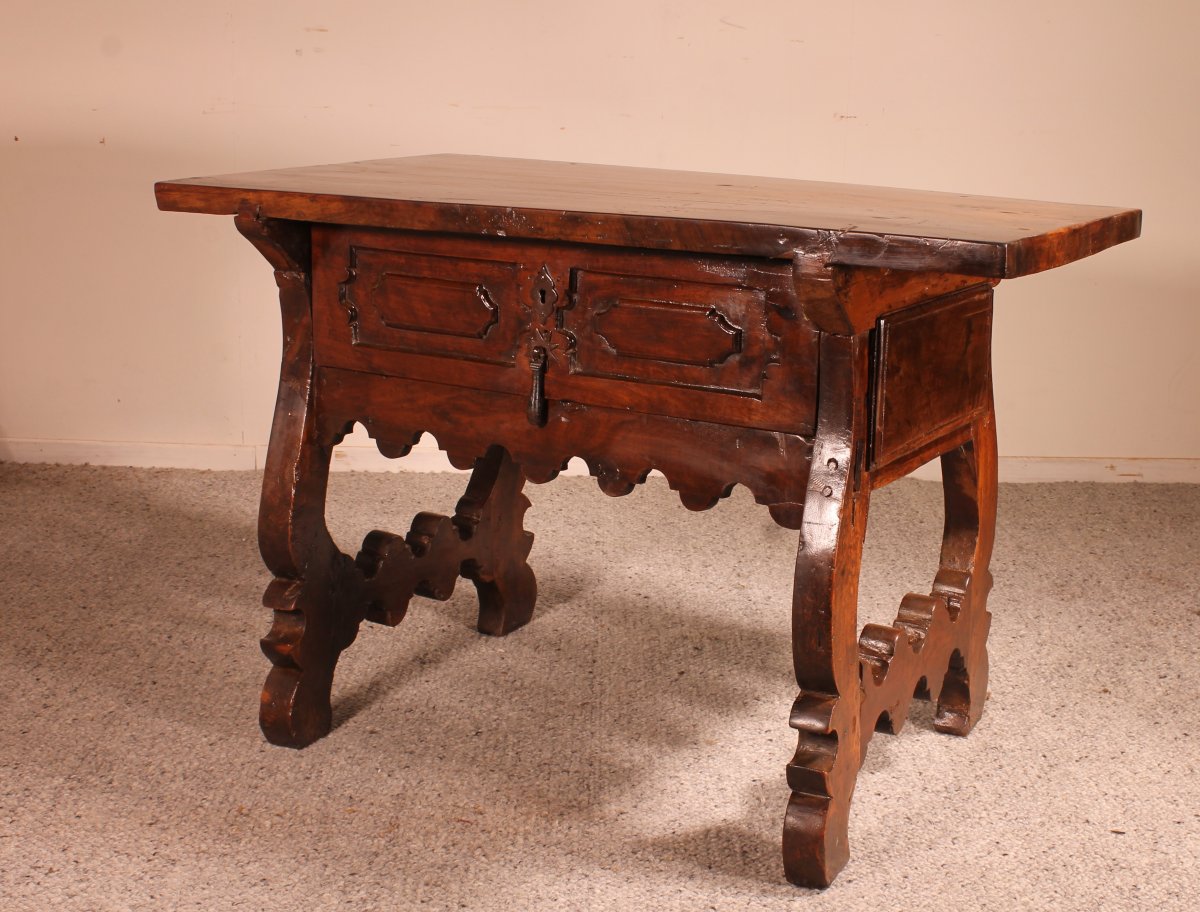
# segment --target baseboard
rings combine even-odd
[[[44,463],[221,470],[254,470],[263,467],[267,447],[260,445],[219,445],[0,438],[0,462]],[[1002,482],[1019,483],[1050,482],[1103,482],[1200,483],[1200,459],[1067,457],[1002,457],[999,462],[999,477]],[[406,471],[421,472],[454,471],[432,440],[422,440],[405,459],[391,460],[383,457],[360,431],[334,450],[334,471]],[[914,477],[934,480],[940,475],[936,461],[916,470]],[[564,475],[587,474],[586,465],[574,459]]]
[[[1200,483],[1200,459],[1164,458],[1060,457],[1000,457],[998,468],[998,479],[1004,483],[1091,482],[1111,483],[1132,482],[1155,483]],[[940,466],[934,461],[913,472],[913,477],[925,479],[940,479]]]
[[[0,461],[20,463],[48,463],[52,464],[174,468],[220,470],[252,470],[258,467],[256,460],[256,447],[243,445],[219,445],[4,438],[0,438]]]

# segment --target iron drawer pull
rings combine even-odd
[[[545,426],[547,419],[547,407],[544,390],[544,378],[547,362],[547,353],[545,348],[538,346],[531,350],[530,364],[532,375],[532,385],[527,410],[527,418],[532,425],[539,427]]]

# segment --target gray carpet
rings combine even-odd
[[[660,480],[613,501],[582,477],[530,489],[540,602],[532,625],[501,641],[473,632],[473,588],[464,582],[449,603],[420,600],[397,630],[367,626],[338,669],[333,735],[301,753],[265,745],[256,727],[257,694],[268,665],[256,646],[269,621],[259,599],[266,580],[254,539],[258,476],[240,473],[0,465],[0,910],[654,909],[1195,910],[1200,889],[1200,603],[1200,486],[1064,485],[1004,486],[994,570],[991,695],[982,723],[967,740],[935,734],[923,703],[899,737],[876,736],[859,782],[851,821],[852,862],[825,893],[792,888],[782,881],[778,845],[791,749],[788,611],[795,534],[776,528],[742,489],[710,513],[689,514]],[[903,592],[927,590],[941,529],[938,487],[908,480],[874,495],[863,583],[863,619],[889,621]],[[415,509],[451,509],[464,480],[452,475],[341,474],[332,479],[330,528],[348,550],[373,526],[403,531]]]

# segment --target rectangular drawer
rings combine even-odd
[[[766,322],[766,294],[760,289],[693,281],[680,282],[656,277],[631,276],[580,270],[576,271],[576,303],[564,313],[563,326],[575,339],[572,376],[618,379],[755,394],[761,392],[762,372],[766,364],[765,335],[752,329]]]
[[[515,263],[442,255],[428,255],[365,247],[353,247],[347,279],[338,285],[340,303],[346,309],[352,344],[366,348],[455,357],[497,364],[512,364],[521,327],[516,303],[518,268]]]
[[[529,284],[522,261],[511,250],[478,243],[449,243],[436,236],[318,226],[313,229],[314,285],[314,332],[318,364],[516,393],[524,386],[517,365],[530,325]]]
[[[569,303],[558,318],[571,346],[565,371],[546,371],[548,396],[594,404],[604,403],[687,418],[807,433],[812,427],[815,394],[816,334],[798,314],[789,264],[761,260],[593,250],[571,262]]]
[[[614,248],[321,226],[314,227],[314,321],[318,364],[507,393],[527,398],[538,383],[550,405],[566,402],[802,434],[812,432],[815,407],[816,332],[800,315],[788,262],[668,253]],[[544,351],[544,370],[533,369]]]

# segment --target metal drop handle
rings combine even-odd
[[[544,379],[547,362],[547,353],[545,348],[539,346],[532,349],[530,359],[532,383],[527,409],[527,418],[532,425],[539,427],[545,426],[547,419],[547,406],[544,389]]]

